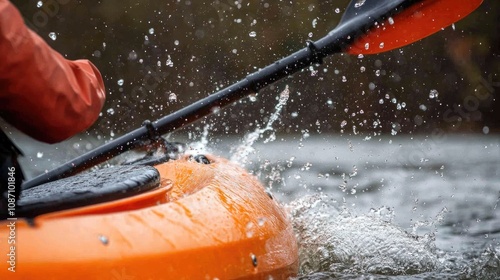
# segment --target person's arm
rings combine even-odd
[[[105,95],[103,80],[97,68],[87,60],[70,61],[52,49],[36,34],[24,25],[23,19],[17,9],[8,0],[0,0],[0,116],[20,130],[38,140],[50,143],[58,142],[86,129],[95,122],[104,103]]]

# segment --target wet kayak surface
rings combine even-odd
[[[260,139],[246,150],[243,165],[260,179],[264,184],[289,210],[299,241],[301,264],[300,279],[495,279],[500,278],[500,211],[498,206],[500,198],[500,139],[496,135],[480,136],[447,134],[438,136],[352,137],[335,135],[279,136],[266,143]],[[41,172],[37,168],[54,165],[65,160],[62,147],[57,150],[46,150],[42,157],[37,150],[25,150],[25,162],[30,161],[38,167],[28,172]],[[231,138],[206,146],[211,152],[230,158],[244,140]],[[88,146],[89,141],[68,144],[69,149]]]

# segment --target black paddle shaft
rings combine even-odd
[[[325,56],[341,52],[353,42],[364,34],[378,22],[396,14],[408,7],[423,0],[353,0],[347,8],[339,25],[326,36],[316,42],[308,41],[306,47],[248,76],[242,80],[188,106],[182,109],[124,135],[98,148],[80,156],[66,163],[55,169],[34,178],[23,185],[23,189],[28,189],[41,184],[70,176],[139,146],[145,141],[152,140],[157,136],[171,132],[211,114],[216,109],[224,107],[265,87],[300,70],[313,64],[320,64]]]

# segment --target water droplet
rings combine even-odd
[[[370,46],[369,43],[365,43],[364,47],[365,47],[366,50],[368,50]]]
[[[482,130],[484,134],[489,134],[490,129],[489,128],[488,126],[484,126]]]
[[[358,8],[362,6],[367,1],[365,0],[357,0],[354,6],[356,8]]]
[[[154,28],[150,28],[149,30],[149,34],[152,34],[150,35],[154,34]]]
[[[55,40],[57,39],[57,36],[55,32],[50,32],[48,36],[49,36],[50,39]]]
[[[379,48],[382,48],[380,49],[384,48],[384,44],[385,46],[384,42],[381,42],[379,46]]]
[[[98,237],[102,244],[107,245],[109,244],[109,239],[107,237],[103,235],[99,235],[99,237]]]
[[[210,109],[212,114],[217,114],[221,111],[221,107],[219,106],[215,106]]]
[[[347,121],[345,120],[344,119],[341,123],[341,128],[345,127],[347,125]]]
[[[136,60],[138,56],[136,52],[133,50],[128,54],[128,60]]]
[[[179,40],[175,40],[174,43],[174,45],[178,46],[180,44]]]
[[[391,17],[389,17],[388,20],[389,24],[392,25],[394,24],[394,19]]]
[[[167,56],[166,66],[173,67],[174,65],[173,61],[172,60],[170,55]]]
[[[251,31],[249,34],[249,36],[253,38],[254,37],[256,37],[256,32],[255,31]]]
[[[38,1],[37,4],[37,8],[39,8],[43,6],[43,2],[42,1]]]
[[[432,89],[429,94],[429,98],[433,99],[438,97],[438,93],[439,94],[437,90],[433,89]]]
[[[109,114],[107,115],[114,115],[115,112],[113,108],[109,108],[106,112]]]
[[[360,69],[361,73],[365,72],[366,70],[367,69],[363,66],[361,66]]]
[[[42,158],[43,156],[43,152],[37,152],[37,158]]]
[[[251,102],[256,102],[257,100],[257,96],[254,94],[250,94],[252,95],[248,95],[250,96],[248,97]]]
[[[342,76],[342,82],[347,82],[347,80],[346,76]]]
[[[119,79],[117,82],[117,83],[119,86],[123,86],[124,84],[124,80],[123,79]]]
[[[253,266],[256,267],[257,267],[258,263],[257,261],[257,257],[253,254],[250,254],[250,255],[252,262]]]
[[[312,27],[315,28],[316,28],[316,27],[318,20],[316,17],[315,19],[313,19],[312,23]]]
[[[169,102],[176,102],[177,100],[177,95],[175,93],[171,92],[168,97]]]
[[[335,13],[338,13],[336,14],[340,13],[340,9],[338,8],[336,8],[335,11]]]
[[[254,228],[253,230],[254,224],[251,222],[249,222],[246,226],[246,236],[249,238],[253,237],[254,233]]]

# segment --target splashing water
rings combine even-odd
[[[204,126],[203,131],[201,135],[199,140],[191,143],[188,146],[185,152],[185,154],[192,155],[202,154],[206,154],[211,153],[210,149],[209,148],[209,140],[208,136],[209,132],[212,127],[212,124],[208,124]]]
[[[253,145],[265,132],[269,131],[273,132],[268,138],[264,140],[264,143],[270,142],[275,140],[274,130],[272,126],[279,117],[283,107],[285,106],[289,98],[290,93],[288,84],[280,94],[278,103],[275,107],[275,111],[270,117],[265,127],[263,128],[258,128],[253,132],[250,133],[245,136],[242,142],[234,151],[230,159],[233,162],[240,163],[238,164],[243,165],[247,163],[248,155],[254,151]]]
[[[438,259],[432,239],[423,238],[406,232],[390,223],[393,215],[392,211],[385,208],[371,211],[368,215],[354,216],[347,209],[340,207],[326,196],[315,195],[305,197],[291,202],[287,207],[292,217],[292,222],[298,238],[300,249],[299,253],[301,274],[313,276],[315,272],[321,271],[347,275],[364,273],[390,275],[415,274],[434,270],[438,265]]]

